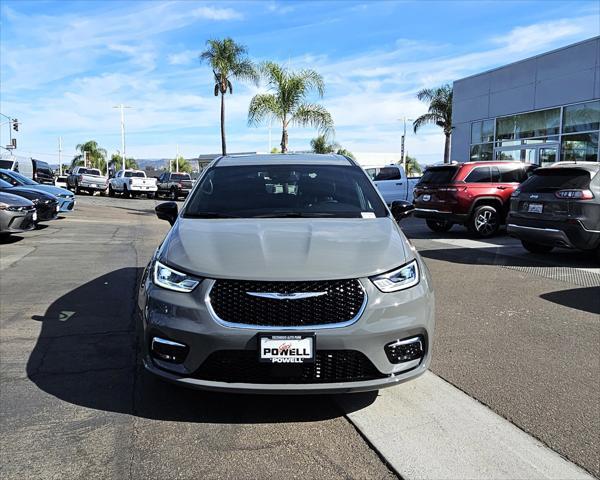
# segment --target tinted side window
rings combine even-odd
[[[393,167],[383,167],[375,177],[373,181],[390,180],[400,180],[401,178],[400,169]]]
[[[492,183],[492,173],[490,167],[477,167],[466,177],[465,182],[470,183]]]
[[[526,178],[524,169],[519,166],[500,166],[500,182],[505,183],[520,183]]]

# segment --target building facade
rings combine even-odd
[[[453,125],[451,159],[459,162],[483,160],[519,160],[540,165],[548,165],[560,160],[577,161],[600,161],[599,139],[600,133],[600,36],[486,72],[455,81],[453,87]]]

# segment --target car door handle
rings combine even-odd
[[[402,185],[403,183],[404,182],[400,182],[396,183],[396,185]]]
[[[502,190],[504,190],[508,188],[509,187],[503,186],[498,186],[495,188]]]

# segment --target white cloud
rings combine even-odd
[[[186,50],[177,53],[169,54],[167,58],[169,65],[187,65],[191,64],[194,60],[198,60],[199,52],[190,50]]]
[[[242,19],[242,14],[230,8],[219,8],[203,6],[192,10],[191,15],[197,18],[203,18],[211,20],[225,20]]]

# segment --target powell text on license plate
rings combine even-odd
[[[283,334],[279,335],[275,334],[273,335],[261,335],[259,338],[259,361],[264,362],[278,364],[283,364],[306,363],[314,361],[314,335],[287,335]]]

